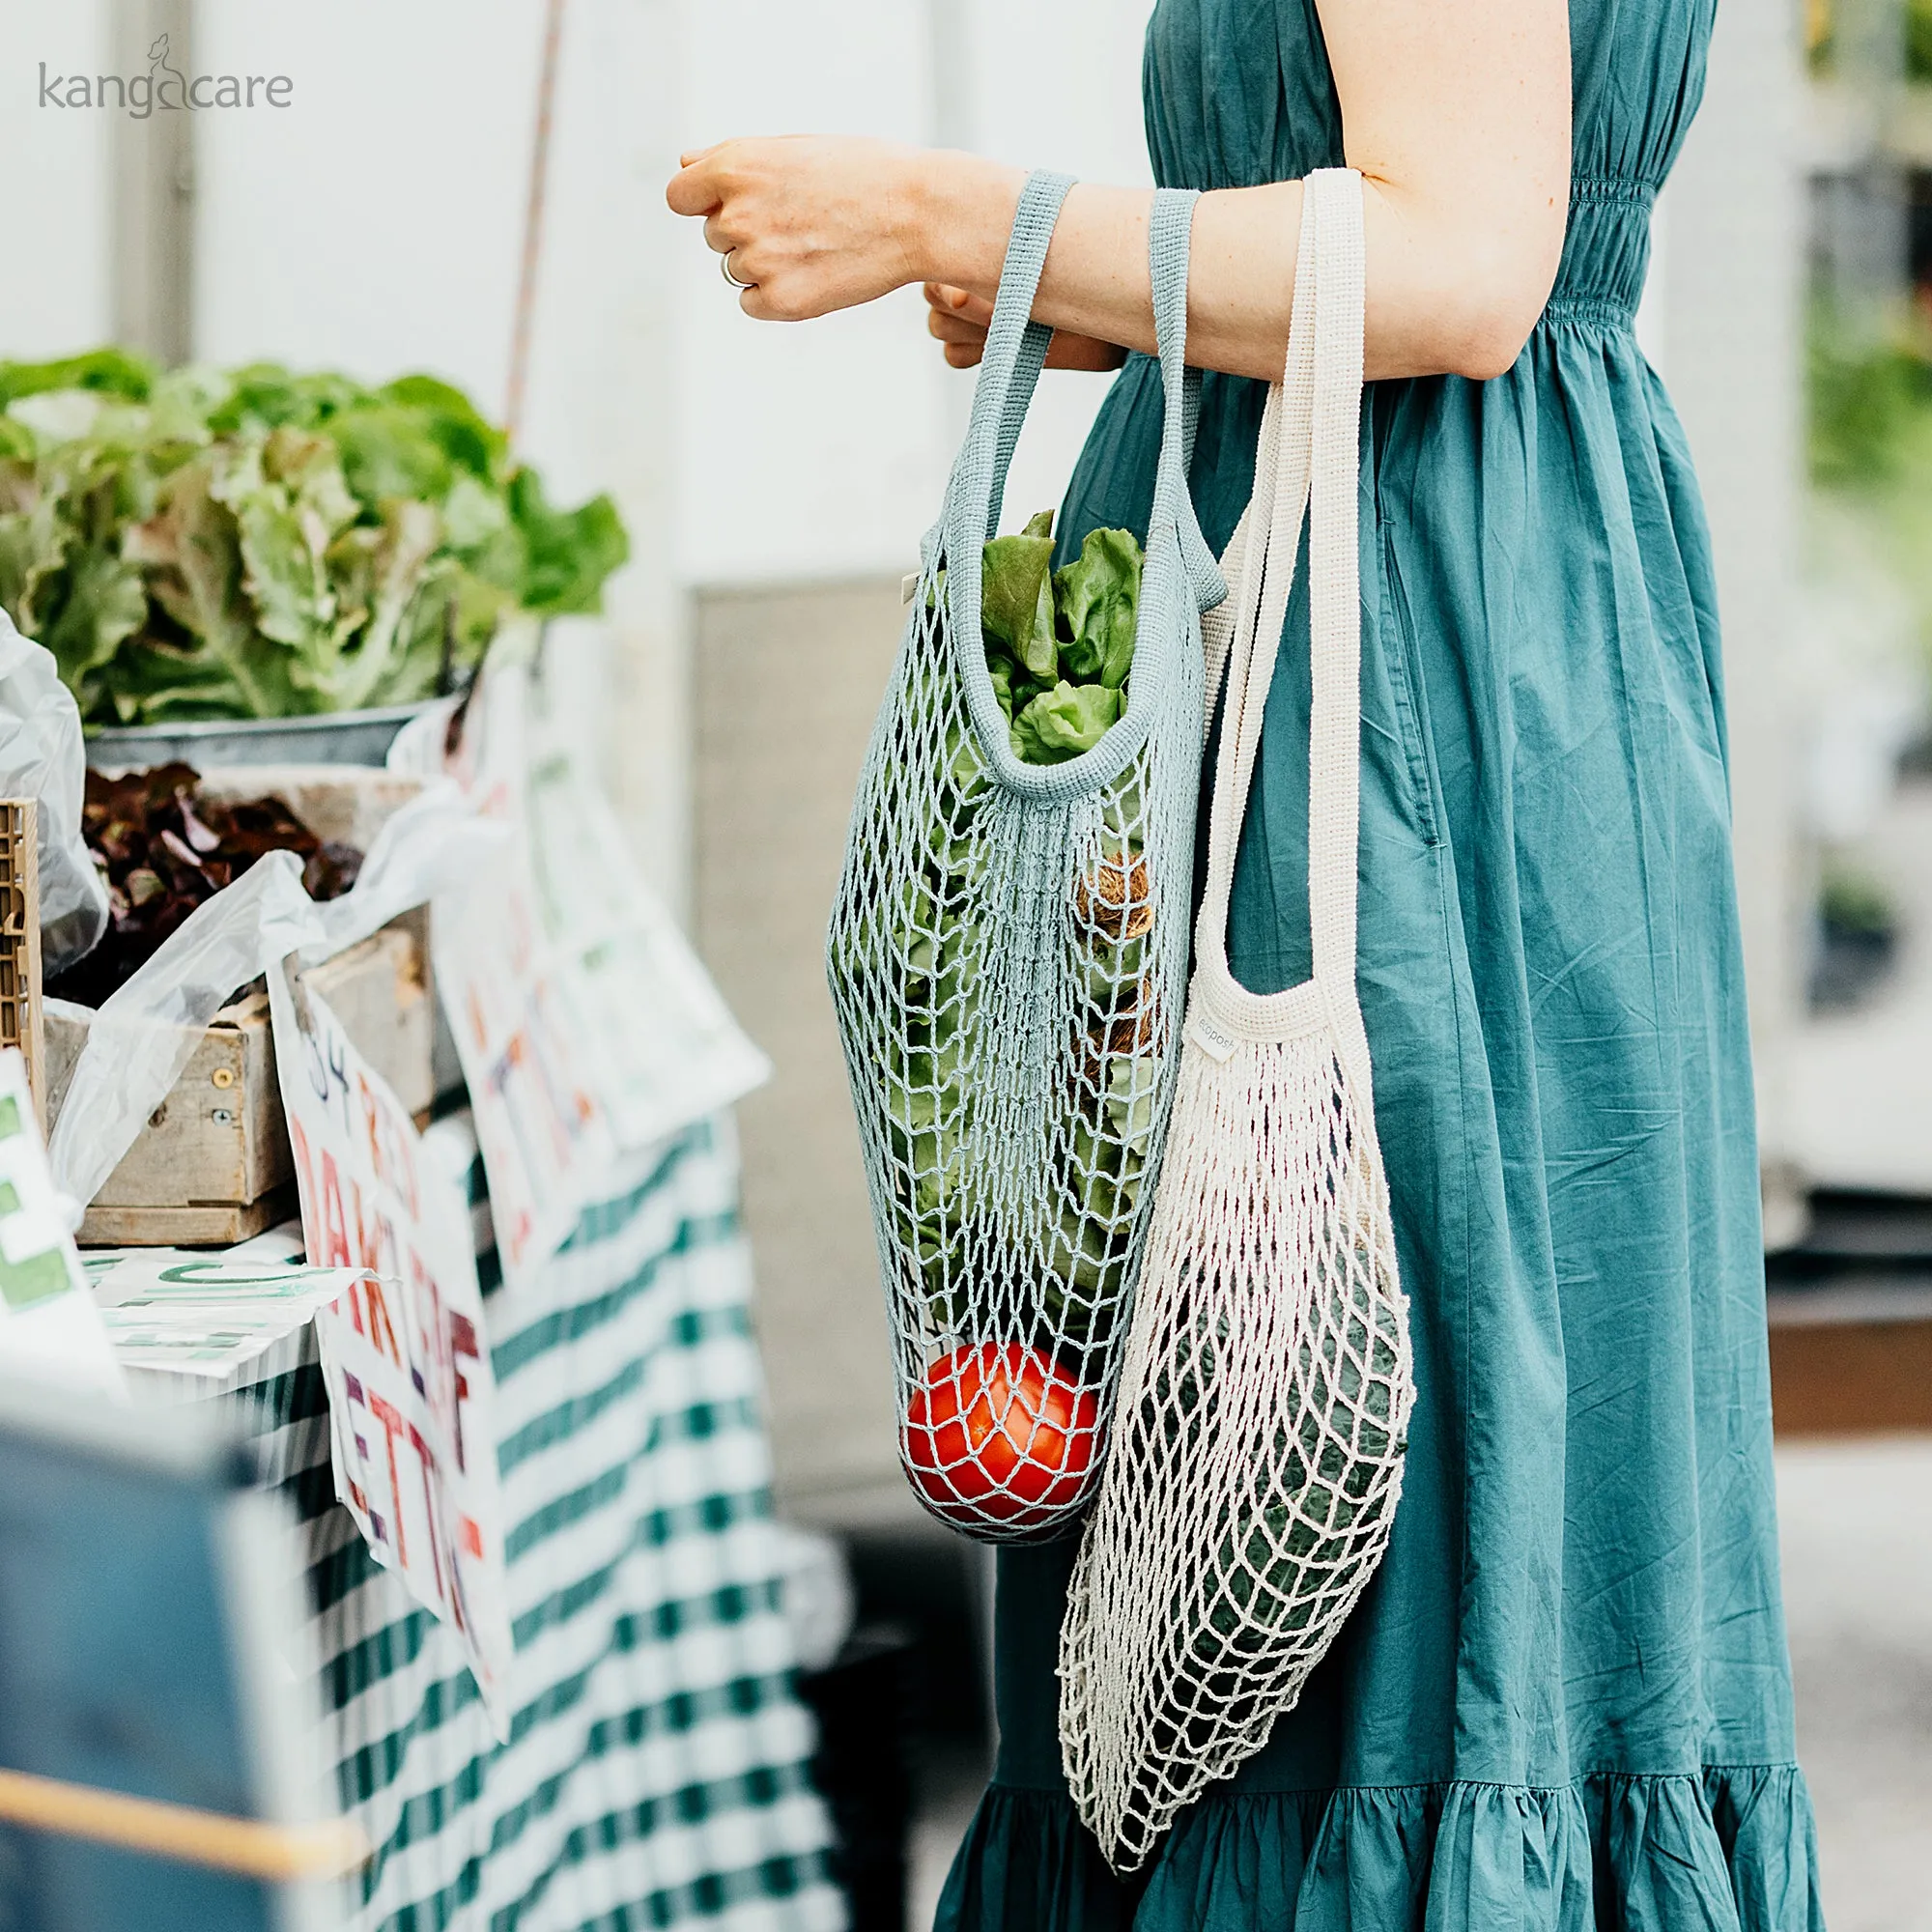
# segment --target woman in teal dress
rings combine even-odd
[[[1076,1818],[1060,1768],[1055,1662],[1072,1542],[1000,1551],[997,1613],[998,1763],[939,1912],[946,1932],[1822,1932],[1809,1805],[1797,1765],[1777,1577],[1754,1114],[1731,857],[1721,672],[1708,540],[1682,431],[1631,329],[1647,265],[1649,213],[1699,99],[1713,0],[1572,0],[1569,211],[1548,298],[1506,369],[1372,382],[1362,416],[1363,764],[1358,974],[1415,1347],[1418,1389],[1403,1496],[1386,1563],[1331,1654],[1259,1756],[1185,1812],[1143,1873],[1117,1879]],[[1292,181],[1345,160],[1334,9],[1312,0],[1160,0],[1148,34],[1146,117],[1157,179],[1208,191]],[[1307,605],[1297,589],[1267,717],[1236,872],[1229,953],[1243,984],[1267,992],[1306,979]],[[1063,544],[1105,524],[1146,528],[1160,423],[1158,366],[1135,353],[1109,394],[1065,505]],[[1209,369],[1192,480],[1201,523],[1218,550],[1247,500],[1264,384]],[[724,187],[703,206],[741,280],[783,286],[771,231]],[[984,301],[940,296],[938,310],[963,362]],[[1377,235],[1371,222],[1371,360],[1375,363]]]

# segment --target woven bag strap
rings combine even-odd
[[[1188,478],[1198,422],[1201,376],[1185,364],[1187,285],[1191,226],[1200,191],[1161,189],[1154,192],[1150,223],[1150,270],[1158,359],[1163,379],[1163,432],[1156,471],[1153,519],[1171,521],[1180,539],[1183,560],[1200,608],[1209,608],[1226,594],[1220,568],[1194,516]],[[1046,326],[1028,321],[1012,350],[1012,370],[1003,377],[995,365],[991,383],[976,393],[975,415],[982,393],[1000,395],[1000,416],[987,490],[986,538],[997,534],[1007,478],[1053,333]],[[998,295],[1017,315],[1029,314],[1058,213],[1074,178],[1039,172],[1029,178],[1018,212]],[[996,351],[990,327],[981,369],[992,366]]]
[[[1297,988],[1267,996],[1249,995],[1233,980],[1224,952],[1234,867],[1306,511],[1310,531],[1311,684],[1309,887],[1315,983],[1354,1001],[1360,727],[1358,477],[1364,285],[1361,183],[1357,173],[1338,168],[1307,177],[1289,351],[1282,382],[1270,393],[1257,456],[1255,495],[1228,560],[1239,582],[1229,650],[1228,696],[1210,811],[1208,877],[1196,941],[1216,1017],[1245,1037],[1264,1037],[1306,1008]]]
[[[1030,319],[1051,237],[1072,177],[1041,172],[1030,176],[1021,193],[981,360],[968,429],[949,485],[941,525],[952,640],[976,735],[999,785],[1014,795],[1048,805],[1090,793],[1123,771],[1138,742],[1130,732],[1109,733],[1100,745],[1058,766],[1025,765],[1010,751],[1009,728],[980,660],[980,572],[951,567],[955,559],[978,558],[981,544],[996,534],[1008,470],[1051,340],[1051,330]],[[1166,398],[1149,549],[1149,570],[1166,573],[1144,578],[1141,624],[1129,705],[1159,719],[1176,687],[1179,647],[1170,592],[1176,557],[1199,611],[1225,595],[1221,574],[1195,518],[1186,479],[1199,397],[1199,376],[1184,367],[1188,254],[1195,192],[1162,189],[1154,197],[1149,239],[1151,282]],[[1156,566],[1156,553],[1174,538],[1164,565]]]
[[[1068,175],[1038,170],[1028,177],[1020,196],[985,343],[965,440],[948,492],[946,517],[948,556],[977,556],[980,543],[996,534],[1008,469],[1051,339],[1051,329],[1030,318],[1035,297],[1060,210],[1074,182]]]
[[[1361,176],[1350,171],[1333,170],[1321,177],[1322,211],[1319,259],[1310,498],[1310,575],[1313,680],[1310,776],[1310,913],[1315,978],[1355,993],[1360,747],[1359,446],[1364,344],[1365,255]]]
[[[1153,195],[1150,225],[1150,269],[1155,328],[1163,389],[1163,427],[1151,525],[1162,524],[1172,525],[1179,538],[1182,564],[1200,611],[1222,602],[1227,588],[1217,560],[1201,530],[1192,502],[1189,474],[1199,416],[1201,375],[1185,363],[1187,292],[1191,229],[1200,194],[1197,190],[1161,189]]]

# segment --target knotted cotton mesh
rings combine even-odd
[[[1262,1746],[1277,1714],[1292,1703],[1381,1560],[1400,1489],[1404,1435],[1413,1388],[1385,1191],[1374,1139],[1325,1028],[1285,1046],[1242,1042],[1225,1062],[1191,1049],[1184,1055],[1148,1263],[1115,1416],[1110,1460],[1069,1594],[1063,1634],[1065,1767],[1084,1816],[1118,1868],[1138,1867],[1182,1806]]]
[[[1014,756],[990,685],[980,632],[980,544],[997,516],[1000,483],[1045,340],[1026,320],[1063,185],[1037,176],[1023,200],[947,517],[928,540],[901,653],[863,773],[828,943],[828,967],[855,1099],[894,1332],[903,1462],[923,1503],[944,1520],[989,1540],[1038,1536],[1065,1525],[1089,1500],[1143,1249],[1176,1064],[1185,979],[1202,727],[1201,601],[1220,584],[1186,504],[1183,466],[1192,385],[1181,374],[1189,195],[1158,198],[1152,257],[1164,358],[1173,384],[1123,715],[1090,751],[1060,766],[1024,765]]]
[[[1226,560],[1240,582],[1230,626],[1229,690],[1178,1092],[1106,1464],[1069,1590],[1061,1651],[1063,1761],[1080,1813],[1118,1870],[1140,1866],[1181,1807],[1261,1747],[1370,1581],[1387,1545],[1399,1491],[1413,1378],[1387,1192],[1373,1119],[1369,1054],[1354,988],[1354,909],[1360,718],[1355,492],[1362,325],[1360,178],[1337,169],[1309,178],[1288,367],[1264,416],[1254,500]],[[1224,951],[1233,868],[1306,504],[1311,516],[1310,907],[1315,977],[1285,993],[1254,996],[1234,980]]]

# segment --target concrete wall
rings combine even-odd
[[[773,1410],[782,1501],[798,1512],[850,1528],[916,1515],[896,1469],[889,1346],[858,1140],[821,961],[826,918],[839,871],[849,807],[874,712],[897,647],[902,615],[896,582],[707,593],[698,600],[696,658],[696,935],[727,998],[775,1063],[773,1082],[740,1108],[748,1222],[759,1267],[758,1322]]]

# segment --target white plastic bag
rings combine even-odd
[[[105,884],[86,846],[81,832],[86,758],[77,705],[59,678],[54,658],[45,648],[21,635],[5,611],[0,610],[0,796],[37,800],[42,947],[44,975],[50,978],[93,949],[107,925],[108,902]]]
[[[377,836],[352,892],[320,907],[302,890],[300,862],[292,852],[270,852],[230,886],[204,902],[95,1014],[51,1137],[50,1151],[57,1187],[82,1206],[91,1201],[135,1140],[143,1122],[172,1089],[211,1019],[238,989],[292,952],[311,965],[368,936],[391,919],[462,882],[506,840],[503,830],[476,817],[452,783],[434,786],[401,808]]]
[[[300,885],[301,862],[291,852],[270,852],[240,879],[203,903],[96,1012],[60,1109],[48,1148],[57,1187],[84,1208],[132,1145],[142,1123],[172,1089],[214,1012],[261,971],[265,935],[274,933],[281,953],[321,938],[317,910]]]

